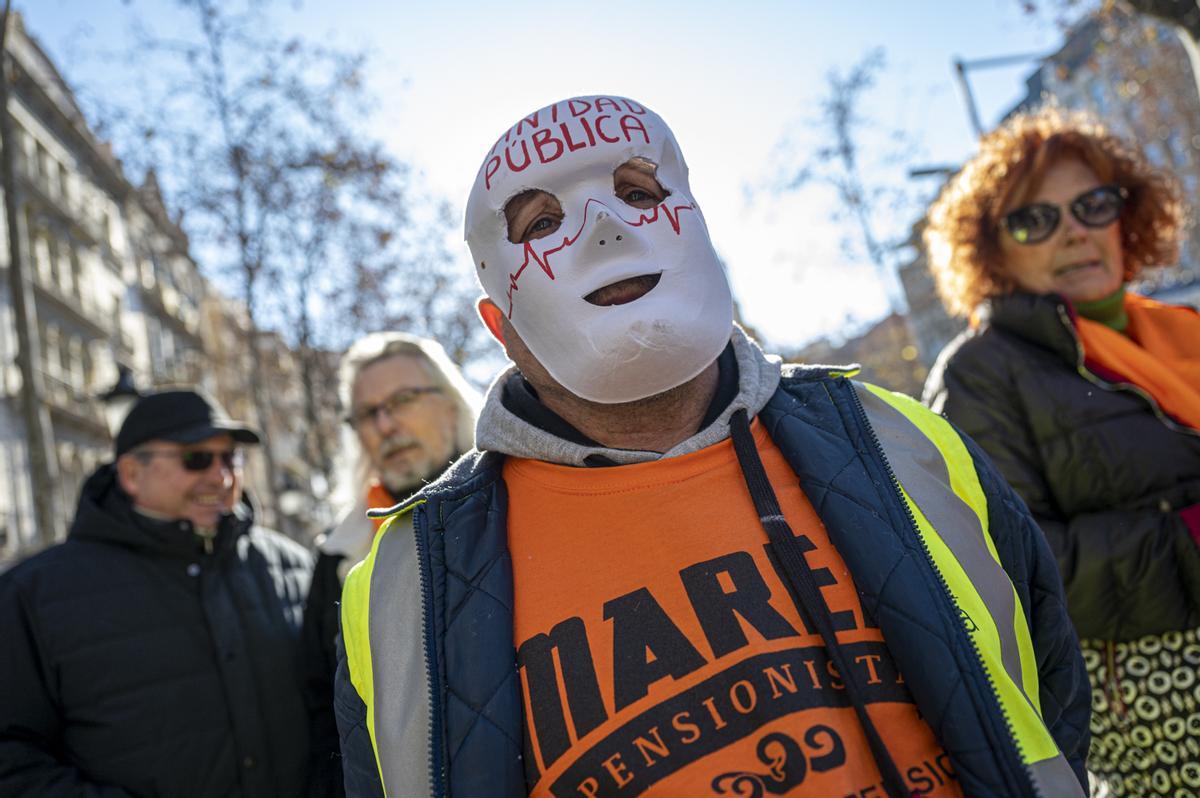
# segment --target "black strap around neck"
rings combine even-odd
[[[831,615],[800,545],[783,515],[753,439],[746,410],[735,411],[730,420],[732,441],[746,483],[760,520],[787,577],[788,587],[794,598],[808,613],[821,636],[828,654],[844,680],[849,697],[862,727],[890,798],[911,798],[917,794],[906,786],[903,778],[867,711],[862,687],[849,665],[837,639]]]

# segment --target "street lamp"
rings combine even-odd
[[[114,438],[132,407],[142,395],[136,386],[132,371],[126,366],[118,365],[118,377],[112,388],[98,397],[104,402],[104,409],[106,420],[110,433]]]
[[[1035,53],[1027,53],[1014,55],[969,60],[953,57],[952,64],[956,78],[962,92],[970,125],[977,138],[982,138],[986,132],[981,121],[968,75],[969,71],[1011,66],[1034,61],[1046,61],[1049,55]]]

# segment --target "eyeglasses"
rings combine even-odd
[[[420,386],[400,389],[381,402],[354,411],[344,417],[345,422],[356,429],[364,427],[368,422],[376,422],[381,411],[393,418],[417,402],[424,394],[440,394],[443,390],[437,386]]]
[[[1006,230],[1018,244],[1027,245],[1042,243],[1051,237],[1057,229],[1062,217],[1061,206],[1050,203],[1033,203],[1014,210],[1004,216],[1003,223]],[[1083,225],[1090,228],[1103,228],[1117,220],[1123,209],[1128,193],[1124,188],[1112,184],[1095,188],[1078,195],[1067,206],[1074,217]]]
[[[184,470],[191,472],[202,472],[210,468],[215,459],[219,458],[222,464],[230,470],[236,470],[244,467],[245,457],[244,450],[236,449],[217,452],[205,450],[188,450],[182,451],[149,449],[137,451],[136,456],[142,459],[149,459],[156,456],[163,457],[171,457],[179,459]]]

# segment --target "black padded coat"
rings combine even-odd
[[[1069,611],[1081,638],[1120,641],[1200,626],[1200,554],[1177,510],[1200,502],[1200,434],[1172,422],[1144,392],[1133,386],[1108,383],[1086,369],[1070,309],[1061,297],[1018,293],[990,301],[980,309],[980,326],[961,335],[944,350],[926,385],[924,401],[980,444],[1034,513],[1058,559],[1067,595]]]
[[[309,735],[298,662],[298,636],[312,559],[302,547],[253,524],[248,502],[222,521],[216,539],[207,545],[186,522],[156,522],[134,513],[110,466],[101,467],[85,484],[68,540],[28,559],[0,578],[0,795],[44,798],[149,796],[283,798],[304,793]]]

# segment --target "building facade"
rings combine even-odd
[[[32,490],[54,491],[55,527],[49,537],[60,537],[73,510],[81,478],[107,456],[112,446],[102,404],[95,401],[96,386],[114,372],[116,362],[133,357],[122,314],[123,266],[126,246],[120,211],[128,186],[112,153],[95,140],[57,71],[33,40],[26,36],[17,15],[11,22],[8,50],[14,80],[10,87],[11,132],[19,207],[17,229],[5,233],[18,236],[27,280],[31,283],[30,332],[40,340],[40,361],[33,365],[40,373],[53,434],[52,447],[60,475],[55,486],[31,485],[25,429],[20,407],[21,378],[15,364],[17,350],[15,321],[8,289],[8,241],[4,250],[5,285],[1,347],[7,364],[0,425],[4,489],[0,489],[0,558],[17,553],[34,539]]]
[[[6,45],[14,78],[10,99],[17,190],[19,239],[25,275],[32,289],[29,332],[40,340],[41,360],[35,364],[43,383],[58,474],[56,486],[32,484],[26,430],[21,408],[21,373],[15,364],[18,344],[9,286],[7,232],[0,214],[0,275],[0,489],[0,567],[65,534],[83,481],[99,464],[111,459],[114,424],[103,397],[124,374],[140,391],[178,385],[198,386],[222,402],[232,415],[281,432],[292,485],[312,485],[311,468],[296,455],[303,432],[294,428],[297,419],[294,357],[281,339],[272,336],[264,363],[272,394],[289,399],[272,405],[267,423],[257,417],[246,386],[248,342],[262,339],[247,328],[244,315],[202,276],[178,220],[170,217],[153,172],[139,186],[130,183],[110,148],[92,134],[65,80],[13,13]],[[40,536],[34,521],[33,491],[54,491],[55,528]],[[248,480],[261,505],[271,494],[262,458],[253,458]],[[281,517],[270,503],[262,509],[268,523]],[[289,530],[299,538],[310,534],[307,525],[297,523]],[[325,407],[322,412],[336,419],[336,409]]]

